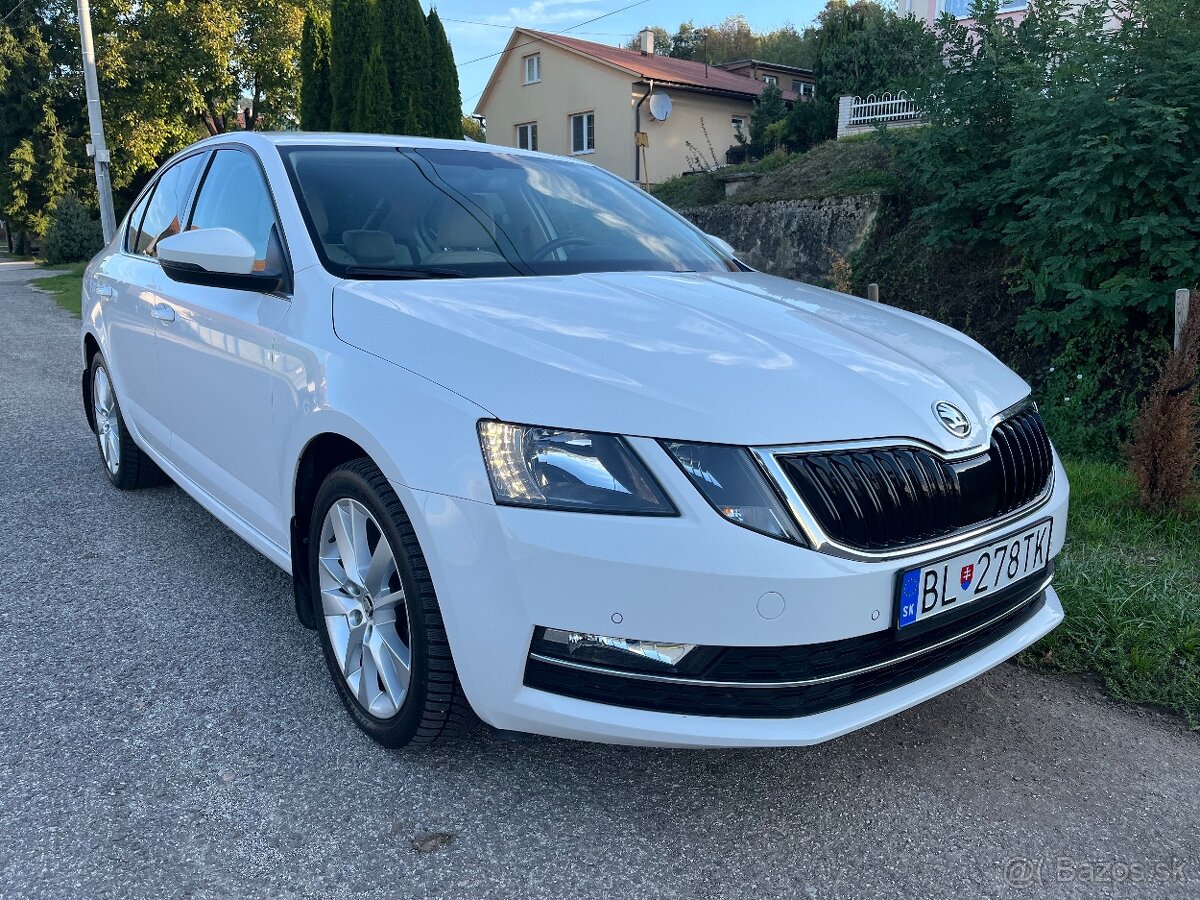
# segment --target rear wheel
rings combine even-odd
[[[321,486],[314,506],[309,544],[310,585],[325,659],[342,702],[356,723],[377,742],[390,747],[429,744],[458,730],[470,717],[470,710],[457,679],[438,602],[412,526],[390,484],[370,461],[362,458],[336,468]]]
[[[108,369],[100,353],[96,353],[92,358],[90,379],[91,385],[90,399],[98,449],[108,478],[113,485],[124,490],[155,486],[165,482],[165,476],[155,463],[136,445],[125,424]]]

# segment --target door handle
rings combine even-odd
[[[101,284],[96,287],[95,291],[98,296],[103,299],[110,299],[115,296],[116,290],[108,284]]]
[[[151,315],[155,318],[164,323],[174,322],[176,318],[175,310],[169,305],[164,303],[156,303],[151,310]]]

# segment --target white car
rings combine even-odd
[[[318,631],[335,686],[354,721],[385,746],[432,742],[475,714],[498,729],[618,743],[685,746],[802,745],[833,738],[938,695],[1009,658],[1054,628],[1064,616],[1050,579],[1065,536],[1068,484],[1025,383],[972,340],[942,325],[893,308],[751,271],[724,245],[622,179],[579,161],[481,144],[375,136],[237,133],[199,142],[164,165],[84,278],[83,395],[109,480],[123,490],[172,479],[234,532],[293,576],[298,618]]]

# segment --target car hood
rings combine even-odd
[[[812,286],[756,273],[604,273],[549,277],[341,282],[334,290],[334,325],[341,340],[445,386],[506,421],[716,443],[767,445],[891,437],[916,437],[951,452],[987,442],[991,417],[1027,396],[1029,386],[972,340],[944,326],[912,314]],[[973,423],[971,435],[957,439],[942,427],[931,407],[942,399],[958,406]]]

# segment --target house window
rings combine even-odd
[[[802,83],[799,92],[802,96],[813,96],[815,92],[815,86],[811,83]]]
[[[770,75],[768,74],[763,77],[764,82],[770,85],[778,85],[778,77],[774,75]]]
[[[540,69],[540,54],[533,54],[523,58],[524,68],[524,84],[532,84],[540,82],[541,78]]]
[[[746,122],[745,117],[741,116],[733,116],[731,119],[731,123],[735,133],[743,132]]]
[[[517,126],[518,147],[522,149],[536,151],[538,150],[537,122],[521,124]]]
[[[576,154],[591,152],[595,150],[594,119],[594,112],[586,112],[571,116],[571,152]]]
[[[969,18],[973,0],[943,0],[942,8],[959,18]],[[1000,0],[998,9],[1000,13],[1026,9],[1028,5],[1028,0]]]

